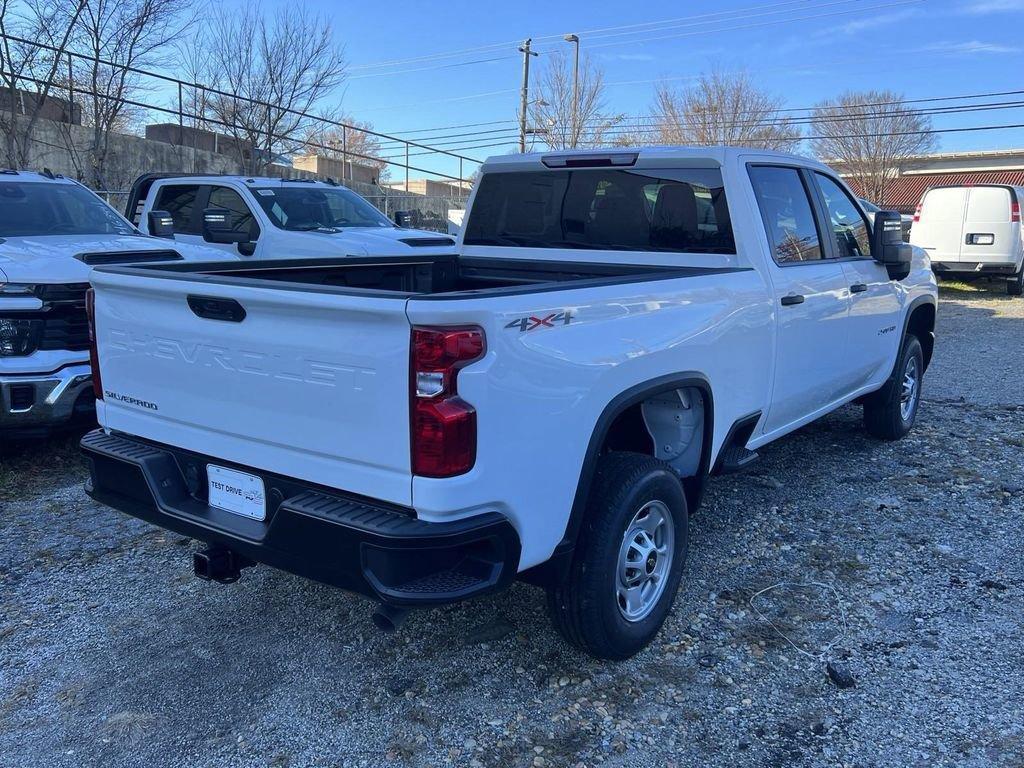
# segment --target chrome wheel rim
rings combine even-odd
[[[668,506],[660,500],[654,500],[647,503],[639,509],[625,531],[618,555],[616,587],[616,602],[623,617],[630,622],[641,621],[652,612],[664,592],[674,555],[674,521]]]
[[[901,388],[900,407],[901,418],[905,422],[909,421],[916,407],[919,394],[919,388],[920,380],[918,363],[916,357],[910,357],[905,367]]]

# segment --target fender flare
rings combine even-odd
[[[683,388],[695,388],[700,391],[703,399],[704,417],[701,454],[698,472],[694,477],[683,479],[691,514],[695,511],[700,501],[706,480],[710,472],[710,460],[714,429],[714,403],[711,385],[707,377],[698,372],[684,372],[677,374],[670,374],[635,385],[621,393],[605,406],[593,428],[580,472],[576,492],[563,539],[555,551],[574,547],[581,527],[589,494],[596,472],[601,448],[615,419],[629,408],[652,396]]]
[[[904,315],[901,339],[901,347],[908,333],[910,320],[916,310],[926,304],[931,305],[937,316],[937,298],[927,294],[918,297],[910,302]],[[893,375],[895,375],[895,369],[896,363],[894,363]],[[933,332],[933,342],[934,340],[934,330]]]

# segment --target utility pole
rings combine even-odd
[[[528,105],[528,93],[530,60],[531,56],[538,56],[536,52],[531,51],[531,40],[529,37],[518,50],[524,54],[523,73],[523,80],[521,92],[520,119],[520,152],[525,154],[526,148],[526,132]]]
[[[574,34],[566,34],[563,39],[567,42],[573,43],[575,47],[573,71],[573,95],[571,121],[570,145],[573,149],[577,148],[577,142],[580,131],[578,124],[579,96],[579,45],[580,41],[578,35]]]

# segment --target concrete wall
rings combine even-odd
[[[295,168],[311,172],[325,178],[332,178],[347,185],[349,181],[372,184],[379,178],[380,172],[378,168],[351,160],[343,160],[312,154],[293,157],[293,164]]]

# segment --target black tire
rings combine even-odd
[[[1024,267],[1023,265],[1021,271],[1016,275],[1008,280],[1006,286],[1007,294],[1013,296],[1021,296],[1024,292]]]
[[[547,589],[548,607],[554,626],[569,643],[599,659],[620,660],[631,657],[650,643],[660,629],[672,606],[680,581],[688,547],[688,511],[682,484],[669,465],[646,455],[623,452],[606,454],[600,461],[568,577],[561,585]],[[637,513],[652,502],[659,502],[670,512],[673,549],[660,595],[652,601],[650,612],[637,620],[626,620],[617,595],[620,550],[625,546],[625,536]]]
[[[893,374],[881,389],[867,397],[864,402],[864,425],[869,434],[883,440],[898,440],[905,436],[913,427],[920,405],[924,368],[924,360],[922,347],[916,336],[908,334],[904,340]],[[912,396],[912,402],[905,415],[903,407],[904,380],[911,364],[916,365],[916,387]]]

